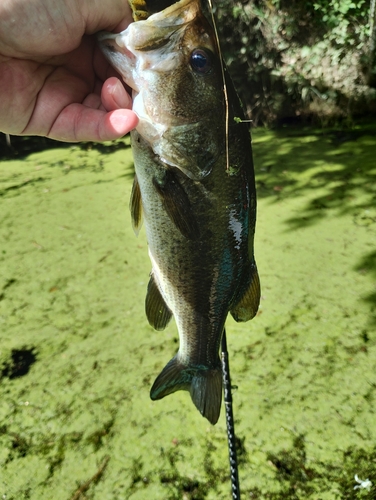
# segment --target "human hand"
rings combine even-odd
[[[106,60],[97,46],[94,33],[101,30],[120,31],[126,28],[132,20],[130,8],[126,0],[6,0],[0,1],[0,131],[15,135],[39,135],[63,141],[99,141],[116,139],[127,133],[136,126],[138,120],[131,108],[132,102],[118,76]]]

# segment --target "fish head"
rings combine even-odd
[[[219,142],[218,138],[210,137],[218,134],[217,128],[212,126],[224,112],[224,99],[220,58],[213,29],[202,12],[200,0],[181,0],[161,12],[151,15],[148,19],[130,24],[127,29],[118,34],[100,34],[99,43],[106,57],[122,76],[126,84],[133,89],[133,109],[140,119],[137,130],[164,162],[170,165],[179,167],[192,178],[199,178],[208,174],[218,149],[214,142]],[[191,145],[198,142],[197,153],[206,149],[205,154],[197,159],[198,167],[189,167],[196,152],[186,149],[186,136],[191,138]]]

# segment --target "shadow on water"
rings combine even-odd
[[[291,230],[313,224],[327,215],[327,209],[334,209],[339,216],[349,214],[353,216],[355,224],[365,224],[376,223],[376,213],[374,208],[376,201],[376,122],[359,126],[346,130],[316,130],[307,128],[280,129],[259,137],[255,132],[254,137],[254,147],[256,171],[259,198],[274,197],[276,201],[284,198],[296,196],[307,196],[307,203],[299,215],[286,221]]]
[[[356,125],[350,129],[340,129],[318,130],[307,128],[286,128],[273,131],[254,131],[253,137],[258,199],[267,198],[272,202],[301,197],[298,214],[288,218],[284,222],[288,231],[293,231],[316,224],[326,217],[347,217],[349,221],[349,233],[352,225],[361,226],[369,233],[368,239],[372,239],[372,234],[376,234],[376,121]],[[376,283],[376,250],[359,257],[353,269],[368,276]],[[371,293],[361,298],[370,305],[371,321],[376,324],[376,289]]]
[[[366,226],[371,231],[376,231],[376,121],[356,125],[351,128],[318,130],[308,127],[287,127],[274,130],[265,130],[255,129],[253,133],[254,152],[258,195],[260,199],[267,198],[274,202],[293,197],[303,197],[304,201],[297,215],[285,220],[288,230],[293,231],[317,223],[329,214],[337,216],[350,216],[355,226]],[[129,149],[129,139],[125,138],[119,141],[104,143],[64,143],[40,137],[29,137],[11,136],[11,149],[7,144],[5,135],[0,133],[0,160],[11,159],[21,159],[34,152],[59,148],[69,148],[73,146],[83,151],[96,150],[104,154],[109,154],[120,149]],[[376,280],[376,251],[362,256],[354,269],[368,274]],[[374,321],[376,324],[376,291],[363,298],[371,305]],[[11,185],[7,190],[15,188]],[[132,176],[133,171],[126,175]]]
[[[361,273],[371,275],[375,284],[374,291],[367,295],[362,297],[365,302],[369,303],[371,312],[372,321],[376,326],[376,251],[374,251],[362,257],[358,264],[356,265],[355,270]]]
[[[18,378],[28,374],[30,369],[31,365],[35,363],[37,359],[36,351],[34,347],[30,348],[26,348],[19,349],[13,349],[11,353],[10,359],[6,361],[2,368],[0,372],[0,379],[4,377],[8,377],[10,379]]]
[[[10,136],[10,145],[9,145],[5,134],[0,133],[0,161],[3,160],[22,159],[32,153],[53,149],[69,148],[73,146],[80,148],[82,150],[96,150],[103,154],[107,154],[120,149],[128,149],[130,145],[128,137],[122,139],[118,141],[113,141],[104,143],[96,142],[85,142],[73,143],[57,141],[43,137],[35,136]]]

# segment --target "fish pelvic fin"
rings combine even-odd
[[[222,372],[220,363],[218,359],[218,367],[211,369],[206,367],[190,365],[186,365],[180,361],[177,354],[166,366],[158,376],[153,385],[150,392],[150,396],[152,400],[156,400],[161,399],[170,394],[179,390],[186,390],[190,392],[191,398],[196,407],[205,418],[213,425],[217,423],[220,413],[222,397]]]
[[[145,307],[146,315],[150,325],[156,330],[163,330],[166,326],[172,317],[172,313],[165,302],[161,294],[157,284],[154,276],[152,272],[148,286],[147,293],[145,301]]]
[[[142,201],[140,187],[138,181],[137,176],[135,175],[131,194],[129,206],[131,214],[132,226],[134,231],[137,237],[142,224]]]
[[[256,314],[258,310],[260,299],[260,282],[256,264],[253,264],[251,274],[251,278],[250,283],[238,302],[236,304],[230,311],[235,321],[240,322],[244,322],[249,320],[253,318]]]

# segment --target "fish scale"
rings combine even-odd
[[[120,34],[101,34],[99,40],[103,52],[133,90],[134,110],[139,115],[139,125],[130,133],[136,174],[130,203],[133,225],[137,233],[144,220],[152,268],[145,304],[148,321],[156,330],[163,330],[173,315],[179,332],[179,350],[154,381],[150,395],[153,400],[160,399],[178,390],[189,390],[193,402],[204,417],[214,425],[219,418],[222,394],[222,375],[219,348],[228,312],[238,321],[247,321],[257,313],[260,295],[260,286],[253,251],[253,244],[256,218],[256,197],[249,127],[241,121],[244,117],[239,100],[229,77],[225,71],[229,110],[229,122],[226,128],[226,104],[223,89],[221,62],[213,30],[203,13],[199,0],[181,0],[168,8],[137,21]],[[133,3],[134,11],[143,9],[150,1]]]

